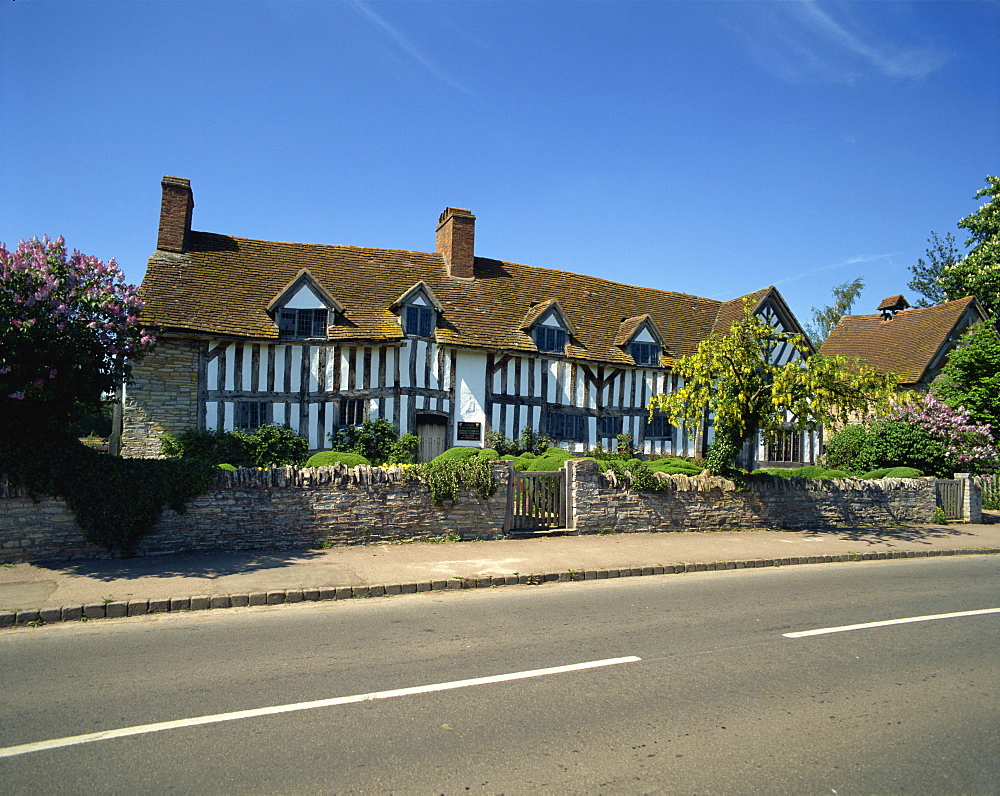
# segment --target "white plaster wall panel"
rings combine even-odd
[[[350,389],[348,382],[349,370],[349,364],[348,351],[346,346],[341,348],[340,357],[340,381],[339,390],[346,390]]]
[[[284,367],[287,354],[287,346],[280,345],[276,347],[274,356],[275,392],[278,393],[286,392],[288,388],[284,377],[285,367]]]
[[[317,346],[311,346],[307,348],[309,360],[308,364],[309,370],[308,389],[313,392],[318,391],[320,387],[319,376],[319,370],[320,348]]]
[[[310,448],[315,449],[321,447],[321,431],[319,423],[319,414],[320,405],[316,403],[311,403],[308,407],[308,431],[307,436]]]
[[[207,385],[208,389],[217,389],[220,387],[219,382],[219,364],[217,358],[210,358],[207,363],[206,375]],[[209,353],[215,347],[210,347]]]
[[[268,377],[267,379],[270,350],[268,345],[261,345],[258,363],[258,390],[261,392],[268,392]]]
[[[272,416],[275,424],[280,425],[284,425],[286,422],[286,405],[281,402],[276,402],[272,404]]]
[[[241,389],[249,392],[252,388],[252,372],[253,352],[254,346],[248,343],[243,345],[242,356],[242,384]]]
[[[234,428],[234,406],[233,402],[224,402],[223,407],[224,411],[223,430],[228,431],[232,431]]]
[[[325,421],[322,440],[320,448],[330,448],[330,435],[336,430],[336,406],[334,402],[325,402]]]
[[[235,344],[231,344],[225,347],[225,379],[224,390],[235,390],[234,380],[235,368]]]
[[[456,423],[455,431],[457,435],[457,422],[477,422],[486,425],[487,419],[485,414],[486,390],[485,368],[486,358],[483,353],[458,351],[455,358],[456,398],[455,418]],[[478,446],[478,442],[456,440],[451,445],[469,445]]]
[[[205,404],[206,409],[205,424],[207,430],[214,431],[218,430],[218,402],[210,401]]]
[[[632,338],[632,342],[642,342],[655,343],[656,341],[650,332],[647,326],[644,325],[639,333]]]
[[[301,390],[301,373],[303,350],[302,346],[292,346],[289,353],[291,358],[291,366],[290,383],[288,386],[289,391],[296,393]]]
[[[410,427],[409,420],[409,405],[410,397],[406,395],[402,395],[399,399],[400,405],[400,423],[399,432],[401,436],[406,433],[410,433],[413,431]]]
[[[290,300],[284,307],[290,309],[318,309],[326,307],[313,290],[306,284],[302,284]]]

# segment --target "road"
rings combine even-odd
[[[989,613],[791,638],[784,633],[1000,607],[1000,557],[975,556],[723,572],[416,595],[339,603],[305,604],[16,629],[0,633],[0,779],[4,793],[102,792],[257,793],[412,792],[755,793],[1000,793],[1000,613]],[[185,720],[273,706],[298,706],[285,712],[193,725]],[[600,666],[466,685],[458,681],[592,662]],[[137,726],[133,736],[65,745],[67,737]],[[375,694],[380,698],[335,701],[319,707],[300,703]],[[385,693],[435,683],[448,690]],[[153,732],[147,725],[169,720],[184,726]],[[38,752],[16,748],[43,740],[50,745]]]

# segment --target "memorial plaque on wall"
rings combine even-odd
[[[457,425],[457,440],[462,441],[481,441],[481,423],[477,422],[459,422]]]

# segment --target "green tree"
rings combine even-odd
[[[864,289],[864,281],[862,276],[834,287],[832,290],[833,304],[822,308],[812,307],[813,323],[806,325],[806,331],[814,345],[818,347],[823,343],[843,316],[847,314]]]
[[[975,194],[974,199],[990,197],[990,201],[957,223],[957,227],[969,230],[970,236],[964,244],[971,248],[966,257],[943,272],[943,286],[950,301],[974,294],[985,307],[995,322],[1000,322],[1000,177],[986,176],[987,185]]]
[[[771,438],[791,428],[801,430],[832,421],[846,422],[851,413],[862,413],[890,405],[897,381],[892,374],[880,374],[841,357],[809,356],[805,338],[776,330],[753,313],[748,302],[744,318],[735,322],[726,336],[713,335],[701,342],[695,354],[680,358],[675,369],[683,378],[683,386],[673,393],[654,396],[649,410],[662,412],[674,423],[697,428],[709,414],[713,415],[716,440],[709,453],[708,466],[716,474],[733,472],[733,462],[746,441],[755,439],[760,431]],[[788,345],[803,358],[775,365],[776,352]]]
[[[961,339],[959,346],[950,353],[948,362],[942,370],[941,378],[933,385],[933,392],[942,401],[952,407],[964,407],[975,420],[989,424],[996,440],[1000,441],[1000,335],[992,325],[984,323],[967,332]]]
[[[915,307],[928,307],[948,301],[942,282],[942,277],[946,269],[953,268],[961,259],[954,236],[948,232],[942,241],[932,229],[928,243],[933,244],[926,250],[927,260],[918,259],[917,264],[909,267],[913,277],[907,287],[923,297],[916,301]]]

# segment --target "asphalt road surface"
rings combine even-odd
[[[0,790],[5,793],[517,793],[544,790],[560,793],[1000,793],[1000,612],[1000,566],[1000,557],[973,556],[752,570],[423,594],[378,599],[96,621],[0,632]],[[798,632],[915,618],[922,620],[790,637]]]

